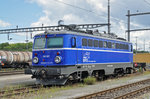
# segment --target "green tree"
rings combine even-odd
[[[0,50],[13,51],[32,51],[32,47],[33,43],[31,42],[27,43],[17,43],[13,44],[5,43],[0,44]]]
[[[9,43],[7,42],[5,43],[0,44],[0,49],[4,49],[4,47],[9,46]]]
[[[136,51],[134,48],[133,53],[150,53],[147,51]]]

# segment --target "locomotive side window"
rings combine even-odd
[[[49,37],[51,38],[47,38],[47,48],[62,48],[63,46],[63,37]]]
[[[125,49],[125,44],[122,44],[122,49]]]
[[[107,43],[108,42],[104,41],[104,47],[107,48]]]
[[[120,49],[124,49],[123,46],[123,44],[120,44]]]
[[[115,43],[112,43],[112,48],[115,49],[116,47]]]
[[[91,47],[93,46],[93,40],[92,39],[88,39],[88,46]]]
[[[108,42],[108,48],[112,48],[112,43],[110,42]]]
[[[125,43],[123,47],[126,51],[127,49],[128,51],[127,46]]]
[[[125,44],[121,44],[124,46],[122,46],[124,50],[125,48]]]
[[[126,44],[126,49],[129,50],[129,46],[127,45]]]
[[[40,49],[45,48],[45,46],[46,38],[36,38],[34,44],[34,49]]]
[[[121,44],[119,44],[119,49],[121,49]]]
[[[77,38],[73,37],[71,39],[71,45],[74,49],[76,46],[76,39]]]
[[[82,46],[87,46],[87,39],[84,39],[83,37],[82,42]]]
[[[99,46],[100,48],[103,47],[103,41],[99,41]]]
[[[98,47],[98,40],[94,40],[94,47]]]
[[[120,44],[118,43],[116,43],[116,48],[119,49],[120,48]]]

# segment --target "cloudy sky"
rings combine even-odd
[[[27,27],[42,26],[43,23],[45,25],[43,26],[53,25],[57,25],[58,20],[64,20],[65,25],[66,24],[74,24],[95,23],[106,23],[107,21],[107,0],[1,0],[0,3],[0,29],[5,29],[16,28],[17,24],[19,28],[23,27]],[[127,29],[127,18],[125,15],[127,14],[127,10],[130,10],[132,14],[133,13],[146,12],[150,12],[150,0],[110,0],[111,8],[111,32],[115,33],[119,36],[123,37],[124,39],[126,36],[125,32]],[[149,50],[150,40],[150,31],[141,31],[139,32],[131,32],[131,41],[135,47],[136,36],[137,36],[138,42],[138,49],[143,51],[144,47],[144,39],[146,43],[146,50]],[[149,28],[150,26],[150,15],[144,15],[146,16],[141,16],[131,17],[131,29],[144,28]],[[23,34],[10,34],[10,37],[13,39],[10,41],[7,40],[7,35],[0,35],[0,43],[7,42],[13,43],[20,42],[25,42],[26,36],[26,34],[21,33]],[[101,28],[98,30],[103,31],[107,31],[107,28]],[[31,42],[33,40],[28,37]]]

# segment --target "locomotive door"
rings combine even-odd
[[[79,46],[81,42],[79,41],[81,40],[77,40],[80,38],[72,37],[72,42],[71,40],[72,44],[72,49],[73,47],[75,49],[74,53],[76,58],[75,59],[75,64],[81,64],[82,62],[81,55],[82,57],[82,48],[78,48],[81,46]]]
[[[77,50],[77,64],[82,64],[83,63],[82,54],[83,50],[82,46],[82,42],[81,38],[78,38],[77,43],[77,48],[76,46]]]
[[[77,46],[77,64],[82,64],[83,63],[82,60],[82,53],[83,49],[82,48],[78,48]]]

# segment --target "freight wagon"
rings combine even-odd
[[[11,51],[0,51],[0,63],[1,67],[6,68],[7,67],[20,68],[29,67],[31,64],[32,57],[32,53],[30,52],[23,52],[15,51],[17,52]]]

